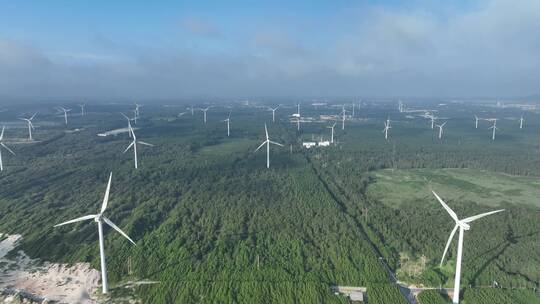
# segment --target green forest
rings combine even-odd
[[[130,105],[89,105],[87,116],[73,116],[67,128],[50,107],[16,106],[0,114],[0,121],[7,121],[6,142],[17,154],[4,157],[4,170],[0,175],[0,232],[24,235],[20,249],[33,258],[64,263],[87,262],[99,270],[98,232],[95,223],[84,222],[55,229],[55,224],[99,210],[108,175],[114,172],[107,216],[137,242],[135,247],[109,228],[105,230],[109,282],[112,288],[111,301],[126,292],[115,287],[129,280],[152,280],[160,283],[136,288],[133,296],[145,303],[349,303],[348,298],[332,293],[331,286],[337,285],[367,287],[368,303],[408,303],[390,273],[395,273],[400,282],[429,287],[453,287],[455,241],[442,268],[438,264],[453,223],[447,213],[430,194],[429,190],[450,178],[439,172],[439,178],[429,176],[441,168],[468,169],[519,178],[540,179],[540,126],[537,113],[528,113],[526,129],[520,131],[511,119],[501,121],[498,140],[491,141],[487,123],[474,130],[472,115],[481,108],[485,115],[504,115],[496,108],[456,105],[441,109],[449,118],[447,135],[439,141],[425,118],[408,119],[391,104],[368,104],[347,120],[345,130],[336,130],[336,144],[326,148],[302,149],[301,142],[322,136],[328,140],[331,121],[303,123],[300,132],[286,117],[295,111],[292,105],[279,108],[276,124],[266,109],[235,104],[231,107],[215,106],[208,111],[208,124],[203,123],[201,110],[178,117],[188,105],[175,107],[145,106],[135,126],[137,137],[156,146],[139,149],[139,169],[133,169],[133,152],[122,153],[131,141],[126,134],[99,138],[98,133],[127,126],[120,112],[126,112]],[[478,221],[466,235],[462,275],[463,303],[539,303],[540,257],[530,253],[540,251],[540,211],[530,194],[525,201],[504,199],[504,195],[513,196],[511,189],[492,204],[446,192],[448,202],[457,213],[465,216],[500,208],[507,209],[504,213]],[[412,169],[423,169],[409,192],[380,191],[383,177]],[[20,114],[39,111],[35,121],[35,143],[18,143],[16,139],[27,138],[27,129],[15,120]],[[254,151],[263,140],[266,121],[271,140],[284,144],[270,147],[270,170],[265,167],[265,150]],[[419,303],[447,303],[448,299],[436,292],[420,292]],[[305,116],[332,115],[339,111],[330,107],[319,109],[306,106]],[[389,141],[385,141],[381,131],[387,115],[393,120]],[[231,136],[227,138],[225,119],[231,111]],[[467,194],[466,182],[453,185]],[[520,113],[505,109],[504,116],[516,116]],[[400,184],[400,177],[384,185]],[[496,279],[501,288],[489,288]]]

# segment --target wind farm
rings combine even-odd
[[[24,5],[5,4],[0,11],[0,280],[0,303],[117,304],[279,303],[388,304],[540,304],[540,142],[539,47],[537,36],[540,7],[534,0],[450,2],[361,1],[229,2],[115,2],[63,3],[30,1]]]

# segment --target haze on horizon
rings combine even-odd
[[[3,1],[0,13],[0,95],[33,98],[75,97],[82,98],[163,98],[266,96],[362,96],[475,97],[524,96],[537,94],[540,77],[540,0],[410,1],[389,0],[353,1],[292,1],[285,3],[266,1],[163,1],[152,3],[145,1],[56,1]]]

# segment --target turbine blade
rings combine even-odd
[[[15,155],[15,153],[8,147],[3,143],[0,143],[0,145],[10,152],[11,154]]]
[[[134,142],[130,142],[132,143],[127,147],[123,153],[125,153],[134,145],[135,141],[132,141]]]
[[[269,140],[269,137],[266,124],[265,125],[265,129],[266,139]]]
[[[282,146],[285,146],[281,144],[276,142],[270,141],[269,140],[270,143],[284,147]]]
[[[269,141],[265,141],[253,152],[256,152],[268,142]]]
[[[56,227],[62,226],[64,225],[73,223],[78,222],[95,218],[98,215],[88,215],[81,217],[71,220],[58,224],[53,227]]]
[[[450,215],[456,222],[459,222],[459,220],[456,214],[441,198],[433,191],[432,192],[437,199]]]
[[[476,220],[489,215],[497,213],[504,211],[506,210],[504,209],[500,209],[502,210],[498,210],[484,213],[470,217],[466,218],[462,220],[461,221],[465,223],[469,223]]]
[[[110,220],[107,218],[103,216],[102,218],[107,224],[118,232],[126,238],[132,243],[135,245],[137,244],[124,232],[118,227]]]
[[[443,263],[444,260],[448,250],[451,242],[459,226],[456,224],[451,233],[445,247],[442,258],[441,257],[440,267],[442,267]]]
[[[3,125],[2,130],[0,136],[0,140],[4,139],[3,138],[5,128]]]
[[[103,201],[100,213],[103,213],[105,210],[107,206],[109,198],[111,184],[112,178],[112,173],[111,171],[109,178],[109,179],[106,190]]]
[[[30,118],[29,120],[32,120],[38,113],[39,112],[35,112]]]
[[[152,144],[141,141],[137,141],[138,143],[144,145],[152,147],[154,147],[154,145]]]

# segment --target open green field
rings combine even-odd
[[[404,200],[424,200],[432,197],[431,188],[446,200],[460,201],[473,201],[482,205],[496,206],[507,203],[518,204],[523,204],[531,206],[540,206],[540,178],[532,177],[524,177],[473,169],[408,169],[404,170],[380,170],[372,173],[376,180],[368,189],[370,194],[389,206],[399,207]]]

